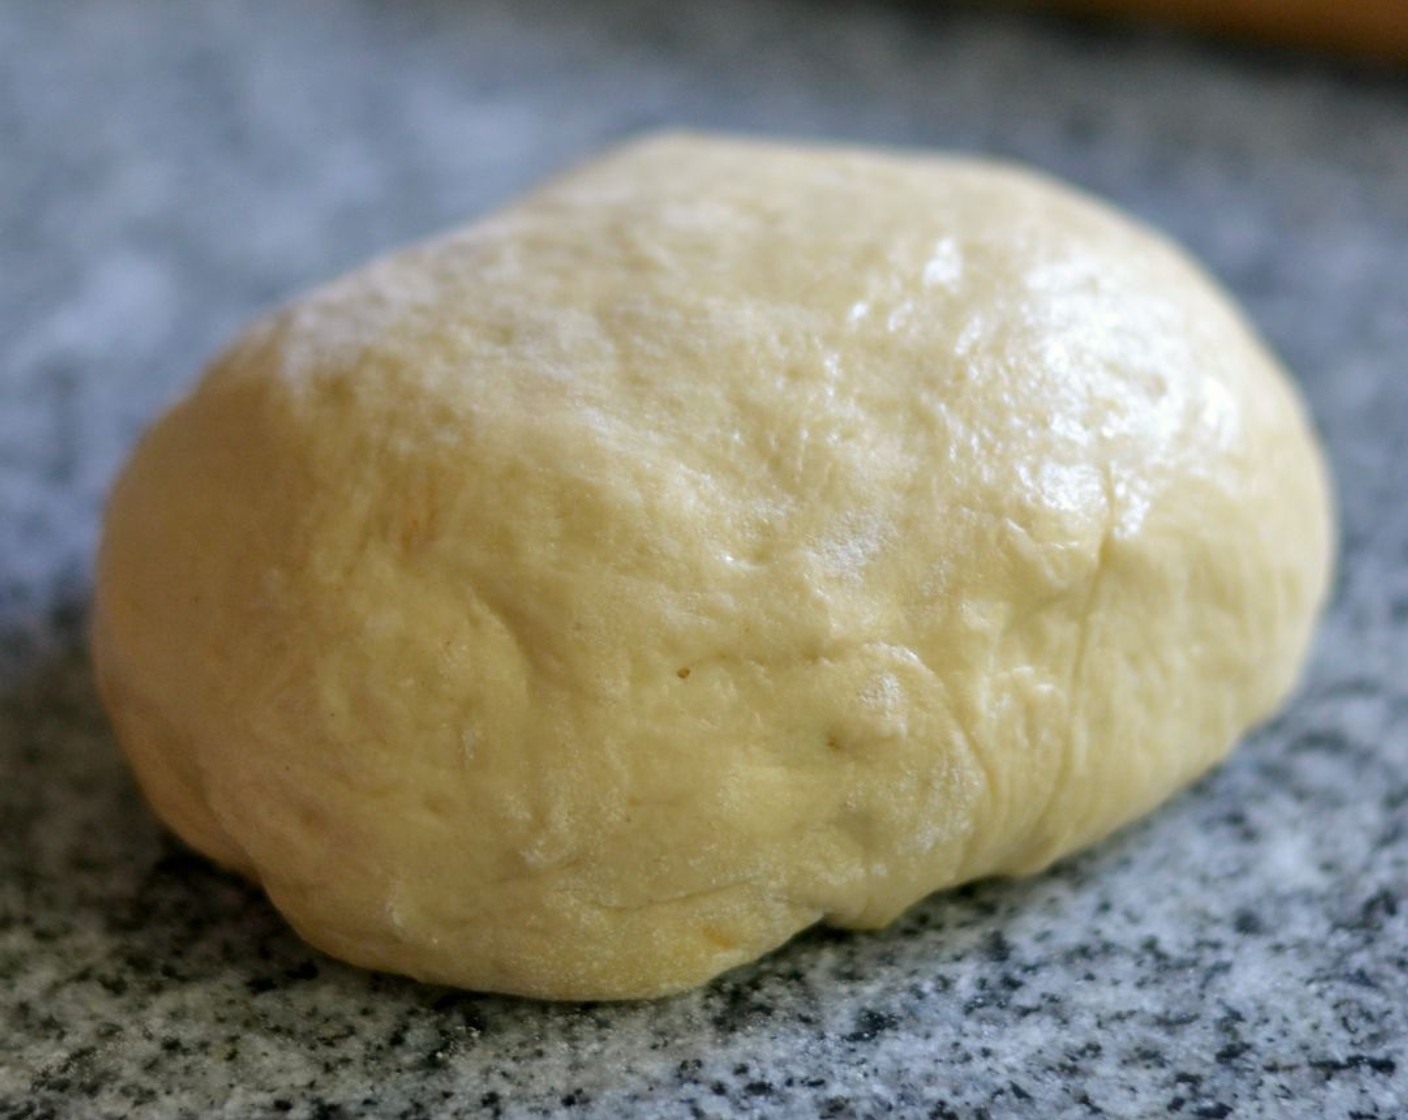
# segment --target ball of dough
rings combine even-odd
[[[156,812],[195,848],[256,880],[307,941],[353,963],[467,987],[566,999],[645,997],[682,990],[762,954],[813,923],[879,928],[929,892],[980,876],[1028,874],[1142,814],[1207,768],[1292,688],[1326,587],[1332,525],[1323,462],[1290,382],[1210,279],[1158,236],[1049,179],[986,162],[670,136],[624,148],[467,229],[387,258],[313,293],[250,329],[141,443],[112,495],[100,561],[94,641],[101,686],[122,743]]]

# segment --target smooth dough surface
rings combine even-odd
[[[1322,459],[1290,382],[1211,280],[1158,236],[1049,179],[981,162],[670,135],[621,149],[469,228],[371,264],[254,325],[144,439],[113,493],[101,552],[94,641],[101,686],[124,747],[156,812],[194,847],[254,878],[308,941],[354,963],[468,987],[561,998],[640,998],[685,989],[763,953],[814,922],[877,928],[931,891],[980,876],[1030,873],[1140,815],[1207,768],[1292,688],[1327,584],[1332,524]]]

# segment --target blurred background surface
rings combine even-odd
[[[998,6],[808,0],[731,0],[702,4],[327,0],[306,4],[152,0],[8,0],[0,19],[0,1117],[88,1116],[783,1115],[812,1116],[1397,1116],[1408,1103],[1408,507],[1408,77],[1402,69],[1320,54]],[[393,246],[468,219],[603,145],[657,127],[689,127],[976,152],[1029,162],[1095,191],[1180,239],[1223,280],[1300,379],[1339,476],[1344,552],[1335,600],[1301,698],[1222,769],[1149,821],[1041,878],[936,896],[879,936],[812,935],[700,992],[650,1006],[547,1006],[447,992],[349,970],[305,949],[258,896],[165,840],[137,799],[97,707],[81,644],[102,495],[139,432],[246,318]]]

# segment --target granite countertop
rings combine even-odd
[[[931,4],[735,0],[700,4],[327,0],[317,5],[141,0],[10,0],[0,12],[0,964],[0,1117],[679,1116],[1277,1116],[1388,1117],[1408,1114],[1408,189],[1408,77],[1284,55]],[[432,988],[346,968],[301,945],[259,896],[165,838],[139,800],[99,710],[82,648],[94,538],[105,487],[139,430],[245,317],[383,249],[469,217],[607,141],[665,123],[985,151],[1042,165],[1115,200],[1183,240],[1223,278],[1301,379],[1339,477],[1344,552],[1333,604],[1300,698],[1215,773],[1146,822],[1044,876],[934,896],[880,935],[811,934],[698,992],[648,1005],[549,1005]]]

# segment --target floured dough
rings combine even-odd
[[[560,998],[624,998],[673,993],[758,956],[814,922],[876,928],[931,891],[980,876],[1030,873],[1146,811],[1212,764],[1292,687],[1326,585],[1331,538],[1326,477],[1300,403],[1283,373],[1212,282],[1160,238],[1051,180],[985,162],[670,136],[624,148],[469,228],[385,259],[311,294],[248,331],[143,441],[112,495],[101,556],[94,641],[103,694],[144,790],[163,819],[196,848],[254,878],[308,941],[347,961],[469,987]]]

